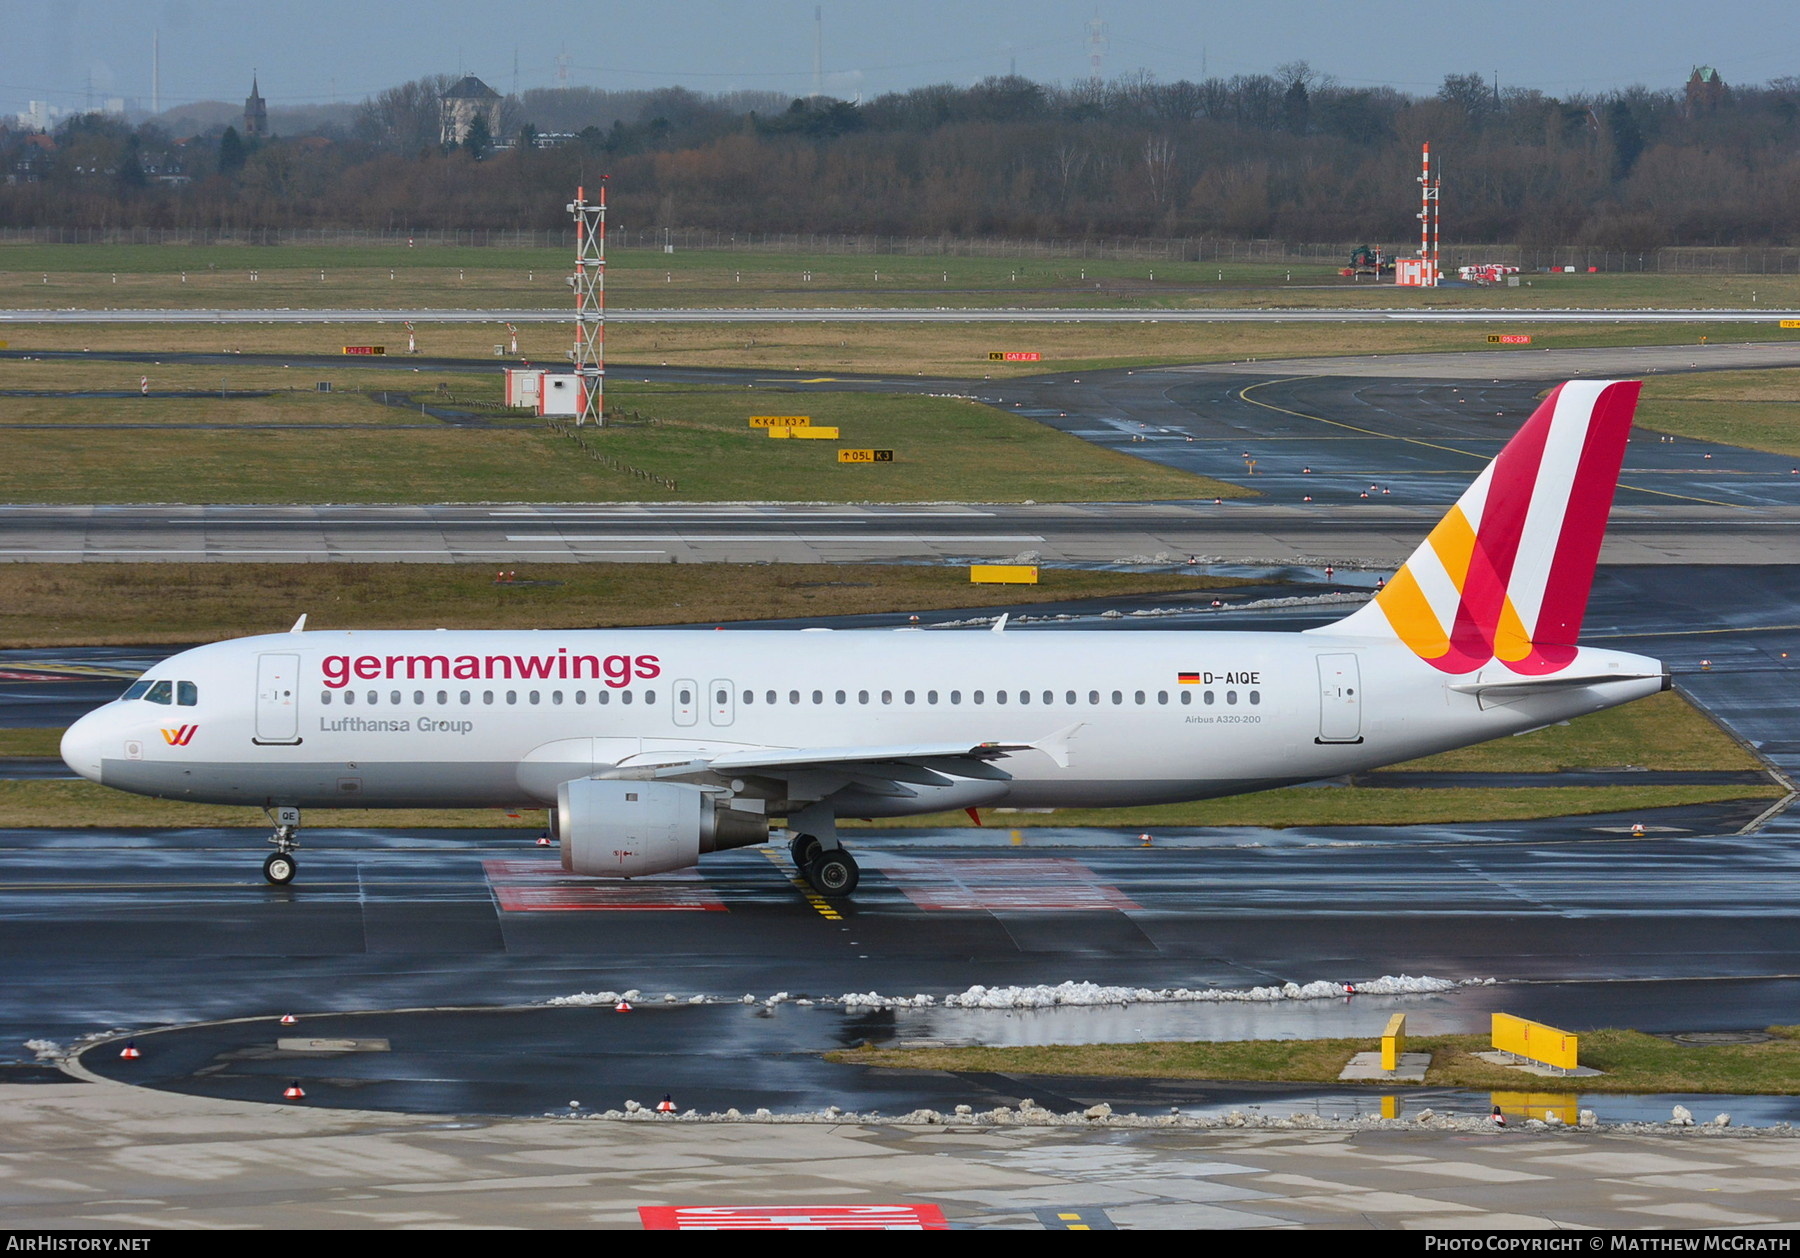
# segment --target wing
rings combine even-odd
[[[996,741],[857,746],[738,748],[713,753],[673,749],[638,753],[593,776],[680,781],[717,786],[742,777],[782,782],[785,793],[793,798],[823,798],[850,786],[881,795],[910,796],[918,793],[912,787],[945,787],[961,779],[1009,781],[1013,775],[996,762],[1027,752],[1043,752],[1061,766],[1067,766],[1069,739],[1080,726],[1076,724],[1032,742]]]

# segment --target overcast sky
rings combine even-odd
[[[1350,85],[1384,84],[1419,93],[1434,90],[1445,74],[1474,72],[1555,94],[1629,86],[1676,87],[1696,62],[1717,65],[1727,82],[1751,84],[1800,71],[1800,23],[1792,0],[1751,0],[1703,5],[1685,0],[1259,0],[887,0],[823,0],[823,65],[827,92],[848,98],[939,82],[965,83],[1011,70],[1040,81],[1074,82],[1089,75],[1088,23],[1104,21],[1103,77],[1145,69],[1161,80],[1260,72],[1300,59]],[[22,111],[30,98],[73,109],[109,96],[150,105],[153,33],[160,33],[162,107],[203,99],[242,100],[255,70],[271,105],[361,98],[426,73],[472,72],[503,93],[519,88],[555,86],[562,55],[570,84],[617,89],[679,84],[699,90],[762,89],[803,96],[812,88],[815,0],[446,0],[432,5],[345,0],[287,4],[247,0],[0,0],[0,113]]]

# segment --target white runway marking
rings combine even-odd
[[[975,534],[937,535],[901,533],[888,538],[875,534],[826,534],[793,533],[789,534],[735,534],[690,536],[676,534],[564,535],[550,534],[508,535],[505,540],[512,542],[548,542],[581,543],[631,541],[659,541],[689,543],[808,542],[848,542],[867,543],[889,541],[896,543],[935,542],[1044,542],[1044,537],[1036,535],[1009,535]]]

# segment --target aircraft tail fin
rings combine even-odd
[[[1447,674],[1465,674],[1497,661],[1519,675],[1543,675],[1559,671],[1574,657],[1606,523],[1617,484],[1641,381],[1570,381],[1555,389],[1371,603],[1321,632],[1398,638],[1421,658]]]

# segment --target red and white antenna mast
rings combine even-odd
[[[1440,181],[1433,175],[1429,142],[1422,146],[1422,171],[1419,181],[1421,185],[1422,207],[1419,216],[1421,224],[1421,246],[1420,257],[1424,264],[1423,286],[1437,286],[1440,275],[1438,248],[1439,242],[1439,197]]]
[[[601,427],[604,417],[605,184],[603,178],[596,205],[585,201],[585,187],[578,187],[576,199],[567,206],[576,224],[576,264],[570,283],[574,292],[576,321],[572,359],[576,373],[578,394],[577,426],[590,422]]]

